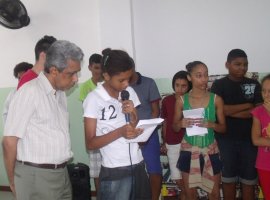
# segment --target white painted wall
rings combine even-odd
[[[270,1],[266,0],[255,1],[253,0],[228,0],[224,1],[208,0],[199,1],[193,0],[133,0],[134,16],[134,28],[137,69],[146,75],[155,78],[171,78],[177,70],[185,69],[185,65],[190,61],[199,60],[205,62],[208,66],[210,74],[227,73],[224,65],[228,52],[234,48],[241,48],[246,51],[249,58],[249,71],[269,72],[269,65],[270,39],[269,41],[270,29],[269,23],[270,17]]]
[[[100,32],[101,44],[102,49],[109,47],[113,49],[121,49],[126,51],[131,55],[129,56],[134,56],[133,50],[132,35],[132,29],[131,18],[132,12],[131,14],[130,0],[100,0]]]
[[[23,0],[31,18],[31,24],[27,27],[17,30],[11,30],[0,26],[0,42],[1,48],[0,58],[1,62],[0,87],[16,86],[16,81],[12,75],[13,66],[22,61],[34,62],[34,48],[36,41],[46,34],[53,35],[59,39],[64,39],[72,41],[82,48],[85,54],[85,61],[83,65],[87,66],[89,54],[98,52],[107,47],[124,49],[136,59],[137,70],[148,76],[155,78],[171,78],[175,72],[181,69],[189,62],[195,60],[201,60],[208,65],[210,74],[227,73],[224,64],[228,51],[234,48],[241,48],[245,50],[249,57],[250,66],[249,71],[268,72],[270,42],[268,38],[270,34],[269,22],[270,18],[270,1],[266,0],[255,1],[251,0],[230,0],[224,1],[206,0],[202,1],[188,0],[172,0],[168,1],[160,0],[76,0],[38,0]],[[89,77],[88,68],[82,68],[80,83],[84,81]]]
[[[82,50],[85,54],[85,59],[84,66],[88,66],[88,59],[89,55],[97,51],[100,51],[100,36],[99,13],[99,0],[38,0],[22,0],[28,12],[31,19],[30,25],[21,29],[13,30],[0,26],[0,44],[1,48],[0,53],[1,68],[0,79],[0,87],[9,87],[17,85],[15,78],[13,76],[13,69],[16,64],[23,61],[34,63],[35,59],[34,54],[34,48],[37,41],[45,35],[52,35],[59,39],[64,39],[73,42],[83,49]],[[89,73],[87,67],[84,67],[81,72],[82,76],[81,81],[88,79]]]

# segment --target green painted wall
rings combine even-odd
[[[0,139],[2,142],[3,130],[3,122],[2,118],[3,106],[5,100],[8,94],[13,88],[0,88],[0,110],[1,114],[0,125]],[[0,149],[0,184],[1,186],[6,185],[4,186],[8,185],[8,182],[4,165],[3,160],[3,155],[2,146]]]

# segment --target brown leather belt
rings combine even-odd
[[[17,160],[17,162],[21,163],[21,164],[30,166],[39,168],[50,169],[55,169],[64,168],[67,164],[67,162],[66,162],[59,164],[39,164],[30,162],[26,162]]]

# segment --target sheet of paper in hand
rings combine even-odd
[[[153,118],[155,119],[141,120],[139,121],[136,127],[136,128],[140,128],[144,130],[139,136],[133,139],[129,139],[125,140],[129,143],[138,142],[146,142],[149,138],[157,126],[165,120],[161,118]]]
[[[196,108],[198,109],[184,110],[183,113],[184,118],[202,118],[203,120],[204,116],[204,108]],[[202,136],[208,133],[208,132],[207,128],[201,127],[194,125],[191,127],[186,128],[187,135],[189,136],[193,136],[197,135]]]

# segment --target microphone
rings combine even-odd
[[[122,90],[121,93],[121,99],[122,101],[129,100],[129,96],[130,96],[129,92],[126,90]],[[129,113],[125,113],[125,119],[127,124],[131,123],[130,122],[130,114]]]

